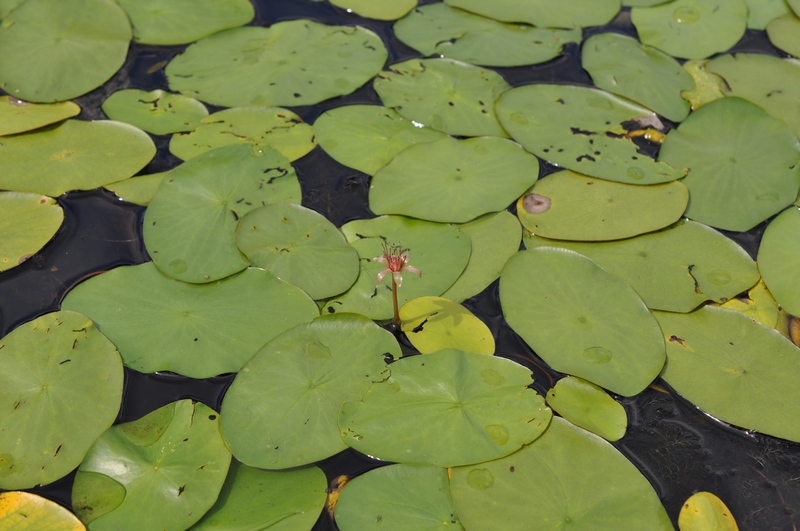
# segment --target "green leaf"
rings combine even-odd
[[[166,405],[133,422],[113,426],[97,440],[78,469],[72,493],[73,505],[79,517],[96,531],[129,529],[132,522],[140,529],[186,529],[200,518],[215,502],[223,485],[232,458],[219,433],[219,416],[204,404],[186,399]],[[116,506],[110,506],[107,499],[108,485],[116,484],[123,489],[123,497]]]
[[[300,289],[280,281],[264,270],[249,269],[236,276],[212,284],[194,285],[175,281],[164,276],[150,263],[140,265],[120,267],[89,279],[70,291],[61,306],[66,309],[79,309],[87,314],[118,347],[126,365],[141,372],[171,371],[195,378],[205,378],[224,373],[237,371],[263,344],[293,326],[308,322],[318,314],[316,306]]]
[[[617,441],[624,436],[627,426],[627,417],[624,407],[607,394],[603,389],[581,378],[568,376],[559,380],[553,388],[549,390],[546,400],[548,405],[557,413],[572,423],[600,436],[609,441]]]
[[[125,89],[113,93],[102,105],[102,110],[110,119],[128,123],[155,135],[163,135],[183,131],[190,131],[196,127],[200,120],[208,115],[208,111],[204,105],[195,99],[180,95],[170,94],[161,90],[157,90],[149,92],[136,89]]]
[[[555,370],[583,378],[621,395],[632,396],[646,388],[660,372],[665,360],[664,344],[658,324],[635,292],[625,281],[601,268],[588,258],[568,250],[549,248],[539,248],[518,253],[508,261],[500,277],[500,299],[506,321],[542,359]]]
[[[800,17],[791,12],[786,14],[771,21],[766,29],[770,40],[776,47],[795,57],[800,57]]]
[[[69,511],[57,503],[41,496],[27,492],[1,492],[0,497],[0,519],[5,529],[17,531],[85,531],[83,524]]]
[[[748,29],[764,30],[772,20],[786,14],[791,13],[790,8],[785,0],[744,0],[748,8],[748,12],[747,25]]]
[[[0,136],[15,134],[32,130],[64,120],[80,113],[80,107],[74,103],[68,102],[49,104],[33,104],[8,96],[0,96]]]
[[[43,315],[14,329],[0,341],[0,472],[0,489],[25,489],[50,483],[66,475],[81,462],[92,444],[114,421],[120,408],[123,384],[123,366],[114,345],[83,315],[68,310]]]
[[[758,252],[758,268],[768,288],[775,298],[785,310],[794,315],[800,316],[800,272],[797,267],[800,259],[800,209],[792,207],[787,209],[771,221],[764,233]]]
[[[400,308],[400,316],[402,320],[401,329],[412,344],[421,354],[428,354],[445,349],[456,349],[483,354],[494,355],[495,343],[492,333],[484,323],[459,303],[444,298],[431,296],[412,299]]]
[[[245,364],[224,397],[222,408],[222,432],[227,444],[237,459],[251,466],[272,469],[290,468],[319,461],[346,449],[337,425],[337,413],[344,402],[359,400],[374,382],[384,380],[389,372],[384,357],[395,358],[401,355],[399,346],[393,336],[363,316],[345,314],[320,317],[308,324],[295,327],[269,342]]]
[[[620,0],[562,0],[559,4],[558,9],[554,9],[551,3],[547,0],[528,0],[521,2],[514,0],[496,0],[492,2],[486,2],[482,0],[444,0],[448,5],[502,21],[511,22],[522,22],[541,27],[558,27],[567,28],[605,25],[612,20],[620,10],[621,4]]]
[[[536,182],[539,171],[538,160],[516,143],[502,138],[485,137],[460,140],[450,137],[412,146],[403,151],[376,173],[371,181],[369,195],[370,209],[377,214],[395,214],[438,222],[468,222],[482,215],[504,209]]]
[[[10,269],[22,263],[39,250],[55,235],[62,223],[64,216],[63,211],[53,198],[33,194],[13,192],[0,192],[0,233],[3,237],[0,241],[0,272]]]
[[[381,20],[395,20],[401,18],[414,8],[417,4],[417,0],[331,0],[332,5],[345,9],[363,17]]]
[[[499,458],[513,452],[532,441],[544,431],[552,416],[542,397],[529,387],[532,380],[530,370],[507,359],[447,349],[429,355],[405,357],[391,364],[391,375],[387,380],[374,384],[361,400],[344,403],[339,416],[340,433],[346,444],[361,452],[381,459],[403,463],[423,463],[446,467],[476,463]]]
[[[139,176],[133,178],[104,185],[105,188],[112,191],[120,198],[131,203],[147,206],[155,196],[160,185],[163,179],[169,172],[161,172],[154,174]]]

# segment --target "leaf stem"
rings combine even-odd
[[[400,327],[401,321],[399,313],[397,292],[398,288],[393,275],[391,275],[392,279],[392,292],[393,302],[394,316],[392,322],[395,326]]]

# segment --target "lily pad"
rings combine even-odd
[[[351,93],[381,70],[388,54],[380,38],[369,30],[360,27],[328,26],[311,21],[299,19],[275,23],[267,28],[251,26],[229,30],[205,38],[189,46],[185,52],[171,61],[166,70],[170,88],[209,103],[229,107],[254,105],[283,106],[311,105],[330,98]]]
[[[563,44],[581,41],[581,33],[579,27],[567,30],[540,28],[524,24],[508,24],[450,7],[442,2],[420,6],[394,25],[395,34],[402,42],[428,56],[439,55],[476,65],[510,67],[542,63],[560,56]]]
[[[120,198],[131,203],[147,206],[155,196],[160,185],[163,179],[169,172],[162,172],[154,174],[140,176],[133,178],[104,185],[105,188],[112,191]]]
[[[633,396],[649,385],[662,369],[665,360],[664,343],[658,324],[635,292],[624,280],[604,270],[588,258],[568,250],[549,248],[540,248],[519,252],[507,262],[500,279],[500,299],[506,321],[539,356],[555,370],[583,378],[622,396]]]
[[[353,479],[347,483],[336,506],[335,517],[338,528],[344,531],[361,531],[389,528],[396,531],[445,529],[449,531],[463,531],[449,493],[449,481],[447,471],[442,468],[428,465],[398,464],[374,469]]]
[[[624,436],[627,426],[627,415],[623,406],[610,397],[603,389],[587,381],[577,377],[567,377],[558,381],[554,387],[548,391],[546,400],[548,405],[563,417],[576,425],[600,436],[609,441],[617,441]]]
[[[544,246],[565,248],[587,256],[607,271],[625,280],[644,301],[648,308],[683,313],[690,311],[706,300],[722,302],[732,298],[751,287],[758,281],[759,273],[753,261],[744,249],[733,241],[707,226],[688,220],[672,228],[624,240],[600,243],[562,242],[533,236],[523,240],[527,249]]]
[[[770,41],[778,48],[795,57],[800,57],[800,16],[790,13],[772,20],[766,28]]]
[[[389,373],[384,357],[395,358],[401,355],[399,346],[392,335],[361,315],[324,315],[307,324],[296,327],[269,342],[247,362],[226,393],[222,407],[222,432],[228,446],[237,459],[251,466],[270,469],[284,469],[308,464],[334,455],[347,447],[338,434],[337,415],[343,402],[359,400],[374,382],[386,379]]]
[[[493,109],[494,101],[511,86],[496,72],[450,59],[411,59],[390,66],[388,71],[380,72],[374,82],[374,87],[384,105],[394,109],[405,118],[443,132],[461,136],[490,136],[507,137],[508,135],[498,121]]]
[[[676,181],[648,186],[640,186],[596,179],[565,170],[547,176],[541,180],[517,201],[517,213],[524,227],[542,237],[565,240],[598,241],[621,239],[663,228],[677,221],[684,213],[689,197],[687,187]]]
[[[256,148],[246,145],[238,144],[221,147],[198,156],[171,171],[163,180],[144,217],[143,235],[147,249],[155,264],[165,275],[187,282],[201,283],[215,281],[240,271],[249,266],[249,261],[236,247],[236,229],[239,219],[251,210],[278,202],[300,202],[301,192],[295,171],[284,156],[268,147]]]
[[[748,8],[748,14],[747,25],[748,29],[765,30],[771,20],[792,12],[786,0],[744,0]]]
[[[740,98],[723,98],[707,104],[695,112],[675,130],[670,131],[658,157],[669,165],[690,167],[690,174],[682,181],[689,189],[691,200],[686,212],[688,218],[722,229],[737,231],[747,231],[792,203],[797,196],[800,185],[800,141],[784,123],[770,116],[761,108]]]
[[[623,124],[631,121],[650,122],[657,117],[650,110],[600,90],[581,86],[540,84],[512,88],[500,98],[496,106],[497,115],[501,123],[511,136],[530,152],[561,167],[592,176],[619,182],[644,185],[671,181],[683,177],[687,172],[658,162],[640,153],[637,146],[627,137]]]
[[[133,39],[143,44],[160,45],[173,45],[190,43],[225,29],[234,28],[246,24],[252,20],[255,14],[253,6],[249,0],[171,0],[167,2],[160,0],[117,0],[130,19],[133,27]]]
[[[418,297],[403,305],[399,313],[402,321],[401,329],[412,344],[422,354],[428,354],[445,349],[457,349],[470,352],[493,355],[495,350],[495,342],[492,333],[486,325],[471,312],[459,303],[440,297]]]
[[[800,272],[797,267],[800,259],[800,210],[792,206],[772,220],[764,233],[759,249],[758,258],[758,267],[768,288],[775,298],[785,310],[794,315],[800,316]]]
[[[572,28],[578,26],[582,27],[603,25],[611,21],[619,12],[621,5],[620,0],[563,0],[559,2],[558,9],[553,9],[552,3],[548,0],[529,0],[522,2],[515,0],[496,0],[492,2],[486,2],[482,0],[444,0],[448,5],[501,21],[512,22],[522,22],[541,27]]]
[[[0,19],[2,19],[12,11],[20,4],[25,0],[0,0]]]
[[[66,475],[80,463],[93,443],[114,421],[120,408],[123,384],[123,369],[120,357],[110,340],[98,331],[88,318],[75,312],[63,311],[43,315],[20,326],[4,337],[0,343],[0,408],[4,412],[0,418],[0,489],[25,489],[50,483]]]
[[[654,312],[667,342],[667,362],[662,376],[679,394],[713,416],[731,424],[797,442],[800,441],[800,425],[795,421],[800,413],[800,388],[795,384],[800,376],[800,359],[797,347],[777,331],[753,320],[739,312],[707,306],[688,314]]]
[[[30,102],[52,102],[68,100],[89,92],[106,82],[124,63],[132,33],[126,13],[112,0],[26,0],[3,18],[0,33],[0,88],[10,95]]]
[[[363,17],[380,20],[395,20],[404,16],[417,5],[417,0],[331,0],[332,5],[345,9]]]
[[[681,97],[681,91],[695,87],[692,78],[675,59],[655,48],[643,45],[634,39],[615,33],[601,33],[592,36],[585,40],[582,46],[582,66],[591,76],[597,87],[640,103],[672,121],[681,121],[686,118],[690,110],[688,102]]]
[[[679,531],[738,531],[738,527],[729,509],[717,496],[709,492],[697,492],[688,498],[682,507],[678,519]]]
[[[93,121],[68,120],[56,126],[6,138],[0,144],[0,161],[4,169],[0,176],[0,189],[36,193],[55,197],[72,190],[90,190],[109,183],[129,178],[146,165],[156,153],[155,145],[148,135],[134,126],[114,121]]]
[[[15,134],[28,131],[65,120],[80,113],[80,107],[74,103],[68,102],[49,104],[33,104],[8,96],[0,96],[0,136]]]
[[[200,120],[208,115],[208,111],[204,105],[195,99],[180,95],[172,94],[159,90],[149,92],[136,89],[125,89],[113,93],[102,105],[103,112],[111,119],[131,124],[143,130],[156,135],[163,135],[183,131],[190,131],[196,127]]]
[[[532,380],[530,370],[507,359],[448,349],[424,356],[404,357],[391,365],[391,375],[387,380],[373,385],[360,401],[347,402],[342,407],[339,417],[342,438],[350,446],[361,452],[381,459],[403,463],[420,463],[446,467],[477,463],[505,456],[536,439],[546,428],[552,416],[551,410],[544,405],[544,399],[528,386]]]
[[[786,0],[787,3],[792,10],[796,15],[800,16],[800,0]]]
[[[313,299],[318,300],[337,295],[347,290],[355,282],[360,270],[358,253],[347,242],[337,228],[319,213],[296,204],[279,203],[252,210],[241,219],[237,231],[237,246],[255,266],[268,270],[277,277],[301,288]]]
[[[60,505],[46,498],[27,492],[2,492],[0,496],[0,519],[3,523],[3,527],[9,530],[20,531],[85,531],[85,527],[76,516]]]
[[[225,479],[232,458],[219,433],[219,416],[210,408],[201,403],[186,399],[166,405],[137,420],[112,427],[95,443],[78,469],[72,493],[72,503],[77,515],[95,531],[129,529],[132,522],[140,529],[186,529],[199,519],[216,501]]]
[[[214,530],[243,531],[268,528],[272,531],[290,531],[302,529],[312,529],[325,503],[327,480],[322,470],[313,466],[286,471],[271,471],[252,468],[232,460],[226,481],[216,503],[191,530],[196,531],[210,531]]]
[[[509,531],[520,531],[532,529],[558,529],[561,525],[578,530],[617,529],[639,529],[673,531],[673,527],[653,488],[635,466],[608,442],[556,416],[543,435],[532,444],[500,460],[452,469],[451,492],[456,509],[466,529],[503,529]]]
[[[403,151],[376,173],[371,181],[369,195],[370,209],[377,214],[397,214],[432,221],[461,223],[470,221],[482,215],[503,210],[537,181],[539,170],[538,160],[516,143],[502,138],[485,137],[460,140],[448,137],[435,141],[412,146]]]
[[[397,243],[410,250],[411,258],[409,264],[421,270],[422,276],[406,275],[398,292],[398,304],[402,305],[414,298],[429,295],[438,296],[450,287],[462,273],[469,259],[471,248],[469,237],[452,226],[397,216],[383,216],[373,219],[352,221],[342,226],[342,232],[349,243],[358,250],[361,269],[355,284],[344,294],[326,303],[324,311],[329,313],[340,312],[350,312],[359,313],[373,319],[388,319],[393,316],[391,284],[387,282],[376,288],[378,273],[387,267],[372,259],[382,255],[384,242]]]
[[[218,112],[201,119],[196,128],[185,134],[173,135],[169,145],[170,152],[183,160],[187,160],[212,149],[231,144],[249,144],[255,147],[267,146],[279,152],[290,161],[298,159],[310,152],[316,144],[312,127],[304,123],[298,115],[286,109],[262,107],[239,107]]]
[[[118,347],[126,365],[140,372],[171,371],[195,378],[205,378],[224,373],[237,371],[266,342],[288,329],[311,320],[318,314],[316,306],[310,298],[298,288],[278,280],[266,271],[252,268],[223,281],[204,285],[193,285],[168,279],[150,263],[120,267],[87,280],[70,291],[61,306],[66,309],[79,309],[87,314]]]
[[[779,329],[781,316],[781,312],[777,302],[767,288],[762,279],[752,288],[747,293],[746,297],[739,297],[733,298],[720,305],[726,309],[738,311],[763,324],[772,328]]]
[[[690,102],[692,110],[696,110],[708,103],[717,99],[724,97],[729,88],[721,77],[706,70],[707,61],[701,60],[688,60],[683,65],[684,70],[692,77],[694,83],[694,87],[681,93],[682,97]]]
[[[748,12],[747,6],[744,0],[676,0],[654,7],[634,7],[631,11],[631,19],[643,44],[656,47],[675,57],[690,59],[702,59],[731,48],[745,34]]]
[[[63,211],[53,198],[34,194],[11,192],[0,192],[0,233],[3,237],[0,241],[0,272],[10,269],[23,262],[43,247],[53,237],[60,227],[64,217]]]
[[[375,105],[346,105],[327,110],[318,117],[314,124],[314,132],[319,145],[333,158],[342,164],[368,174],[373,175],[392,160],[396,155],[408,147],[420,143],[429,142],[445,138],[444,133],[414,123],[398,115],[394,110]]]

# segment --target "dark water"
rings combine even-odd
[[[800,445],[730,427],[708,416],[674,393],[661,379],[635,398],[621,398],[630,419],[626,436],[615,444],[650,480],[675,523],[682,504],[691,494],[705,489],[716,494],[728,505],[742,530],[796,530],[800,514]],[[149,261],[141,236],[141,219],[145,208],[122,202],[109,192],[97,190],[65,194],[58,200],[65,210],[65,222],[52,242],[25,264],[0,275],[0,334],[4,335],[21,323],[59,308],[59,302],[67,291],[87,276],[121,265]],[[369,176],[338,164],[318,148],[295,164],[303,192],[303,205],[318,211],[339,226],[353,219],[373,217],[367,205]],[[206,380],[195,380],[171,374],[141,374],[126,368],[125,392],[118,422],[132,421],[163,405],[184,398],[197,399],[219,411],[221,400],[234,375],[224,375]],[[157,47],[133,45],[126,64],[114,78],[97,90],[77,100],[83,109],[81,119],[104,119],[99,106],[111,93],[122,88],[167,89],[163,65],[185,47]],[[266,25],[283,20],[305,17],[328,23],[361,24],[380,34],[390,49],[390,64],[419,55],[394,39],[389,24],[353,17],[329,5],[309,0],[258,0],[255,24]],[[517,361],[534,371],[536,390],[543,395],[561,375],[549,369],[509,327],[502,317],[496,283],[464,304],[488,325],[496,338],[497,354]],[[572,44],[561,57],[540,66],[498,69],[510,83],[552,82],[591,85],[591,80],[580,67],[580,50]],[[318,464],[331,480],[340,474],[354,475],[384,464],[349,449]],[[348,96],[333,99],[316,106],[291,109],[310,123],[324,110],[347,103],[380,103],[369,85]],[[73,473],[54,484],[31,490],[69,506]],[[158,156],[141,173],[152,173],[174,167],[179,161],[167,152],[168,137],[156,137]],[[778,54],[762,32],[748,31],[735,50]],[[747,233],[725,233],[755,256],[765,223]],[[585,30],[585,36],[607,29],[635,36],[628,12],[624,11],[606,28]],[[333,530],[335,525],[324,512],[314,529]],[[555,168],[543,163],[542,176]],[[655,147],[642,145],[652,153]]]

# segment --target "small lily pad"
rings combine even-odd
[[[34,194],[11,192],[0,192],[0,233],[3,237],[0,241],[0,272],[10,269],[23,262],[43,247],[53,237],[60,227],[64,217],[63,211],[53,198]]]
[[[145,206],[149,204],[155,196],[160,185],[163,179],[169,172],[162,172],[154,174],[139,176],[133,178],[104,185],[105,188],[112,191],[120,198],[131,203]]]
[[[0,520],[5,529],[17,531],[85,531],[86,529],[77,517],[60,505],[41,496],[27,492],[1,492],[0,497]]]
[[[683,65],[684,70],[692,77],[694,83],[694,87],[681,93],[682,97],[690,102],[692,110],[696,110],[710,102],[725,96],[725,92],[729,90],[725,82],[721,77],[706,70],[707,61],[701,60],[688,60]]]
[[[627,415],[623,406],[610,397],[603,389],[587,381],[577,377],[567,377],[558,381],[554,387],[548,391],[546,402],[557,413],[574,424],[600,436],[611,442],[619,440],[624,436],[627,426]]]
[[[678,519],[679,531],[738,531],[738,527],[729,509],[717,496],[709,492],[697,492],[688,498],[682,507]]]
[[[758,267],[768,288],[775,298],[785,310],[794,315],[800,316],[800,272],[797,266],[800,260],[800,210],[792,206],[772,220],[764,233],[759,249],[758,258]]]
[[[395,20],[404,16],[416,6],[418,0],[331,0],[332,5],[345,9],[363,17],[380,20]]]
[[[621,4],[620,0],[562,0],[555,10],[549,0],[529,0],[522,2],[515,0],[496,0],[490,3],[483,0],[444,0],[448,5],[498,20],[508,22],[522,22],[541,27],[569,28],[604,25],[612,20],[620,10]]]
[[[460,304],[444,298],[427,296],[413,299],[402,306],[399,313],[402,320],[401,329],[412,344],[422,354],[428,354],[445,349],[457,349],[470,352],[493,355],[495,350],[495,343],[493,335],[487,326],[471,312]]]
[[[80,107],[72,102],[66,102],[50,104],[33,104],[8,96],[0,96],[0,136],[15,134],[28,131],[68,119],[80,113]]]
[[[387,380],[374,384],[361,400],[344,403],[338,416],[343,440],[357,450],[380,459],[404,463],[422,463],[445,467],[477,463],[503,457],[536,439],[546,428],[552,416],[551,410],[544,405],[544,399],[528,386],[532,380],[530,370],[507,359],[448,349],[424,356],[404,357],[391,365],[391,375]]]
[[[316,462],[346,449],[337,425],[337,413],[344,402],[359,400],[374,382],[385,380],[390,372],[384,358],[395,358],[401,355],[399,346],[392,335],[361,315],[324,315],[307,324],[296,327],[269,342],[246,363],[223,398],[221,430],[227,444],[237,459],[248,465],[268,469],[284,469]]]
[[[190,131],[196,127],[202,118],[207,116],[208,112],[205,106],[197,100],[182,95],[170,94],[161,90],[157,90],[149,92],[136,89],[125,89],[113,93],[102,105],[102,110],[110,119],[128,123],[155,135],[163,135],[183,131]]]
[[[490,136],[507,137],[508,135],[498,121],[493,109],[494,101],[511,86],[496,72],[449,59],[412,59],[407,61],[391,65],[388,71],[380,72],[373,85],[385,107],[393,108],[403,117],[440,131],[459,136]]]
[[[771,21],[767,27],[766,30],[770,40],[776,47],[795,57],[800,57],[800,17],[792,12]]]

